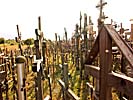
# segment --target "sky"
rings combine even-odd
[[[68,33],[68,37],[72,37],[72,32],[74,32],[76,24],[80,22],[79,21],[80,10],[83,16],[85,12],[87,15],[92,17],[92,20],[95,25],[94,26],[96,30],[97,26],[97,19],[99,15],[99,11],[96,7],[100,0],[0,0],[0,37],[3,37],[7,39],[14,39],[17,35],[17,31],[16,26],[18,23],[21,32],[22,34],[22,39],[33,38],[35,38],[35,29],[38,28],[38,16],[41,16],[42,24],[42,29],[45,38],[54,40],[55,36],[54,33],[58,33],[61,37],[62,38],[64,34],[64,27],[66,27]],[[130,29],[130,25],[131,23],[129,20],[133,18],[133,12],[132,14],[133,5],[132,7],[133,1],[131,0],[103,0],[108,3],[104,8],[105,15],[109,17],[106,23],[110,23],[110,19],[112,19],[119,24],[122,22],[123,23],[123,27],[126,28]]]

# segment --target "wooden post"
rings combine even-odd
[[[37,70],[38,68],[37,73],[37,85],[38,89],[37,96],[37,100],[43,100],[43,94],[42,85],[42,81],[41,76],[42,78],[41,71],[41,62],[39,61],[37,61]]]
[[[6,100],[10,99],[8,97],[8,79],[7,78],[9,77],[5,77],[4,83],[6,87]],[[5,68],[5,72],[8,73],[7,68],[7,63],[8,57],[4,57]]]
[[[69,86],[68,79],[68,64],[66,63],[65,62],[63,68],[64,66],[63,71],[64,69],[63,73],[64,71],[64,76],[65,88],[67,90]]]
[[[41,62],[42,54],[42,40],[43,36],[42,38],[43,35],[38,33],[38,29],[35,30],[36,36],[37,37],[36,40],[34,42],[36,49],[36,56],[37,70],[37,88],[38,86],[37,95],[37,100],[43,100],[43,94],[42,85],[43,87],[42,82],[42,69],[43,71]]]
[[[48,66],[48,78],[49,88],[50,96],[50,100],[52,100],[52,94],[51,83],[50,76],[49,65]]]
[[[58,49],[58,44],[57,37],[57,33],[55,33],[56,46],[56,57],[57,61],[56,59],[57,63],[56,61],[57,65],[59,64],[59,60]]]
[[[7,73],[4,71],[0,71],[0,100],[3,100],[2,91],[2,81],[4,81],[5,77],[6,79]]]
[[[66,42],[67,44],[67,32],[65,27],[64,29],[65,33]]]
[[[16,87],[17,82],[15,78],[15,57],[12,50],[11,50],[11,66],[12,66],[12,78],[13,78],[13,87],[10,89],[14,91],[14,94],[13,94],[13,100],[16,100],[17,97],[17,100],[20,99],[18,98],[18,92]],[[16,95],[15,95],[16,94]],[[16,96],[16,97],[15,97]]]
[[[38,29],[35,29],[36,36],[37,38],[34,42],[34,44],[36,48],[36,59],[41,59],[41,53],[39,49],[39,44],[38,33]]]
[[[84,14],[84,43],[85,51],[85,55],[87,55],[87,49],[88,51],[87,44],[87,14]]]
[[[2,84],[0,82],[0,100],[3,100],[2,91]]]
[[[42,54],[43,60],[42,73],[44,78],[44,69],[46,65],[45,61],[46,62],[45,52],[46,54],[46,42],[44,40],[42,43]]]
[[[27,62],[26,73],[29,72],[29,55],[24,56],[26,57]]]
[[[131,24],[131,33],[130,38],[131,46],[133,49],[133,24]]]
[[[81,24],[82,20],[82,15],[80,11],[80,20],[79,18],[80,22],[80,28],[79,26],[80,35],[81,37],[81,35],[82,31],[81,33],[82,26],[82,22]]]
[[[64,56],[62,47],[60,37],[59,35],[59,43],[60,47],[58,48],[60,48],[61,56],[61,62],[62,66],[61,77],[62,75],[61,79],[63,79],[63,74],[64,62]],[[65,100],[64,89],[62,87],[63,96],[63,100]]]
[[[79,27],[77,23],[76,25],[76,33],[75,31],[76,44],[75,43],[76,47],[76,69],[79,70],[79,34],[78,29]]]
[[[41,16],[39,16],[38,19],[38,28],[41,32]]]
[[[69,86],[68,79],[68,64],[66,63],[64,63],[64,64],[63,68],[64,66],[63,71],[64,77],[65,89],[64,87],[65,91],[64,89],[65,96],[64,94],[65,97],[65,100],[67,100],[68,96],[67,98],[67,91]]]
[[[108,80],[108,73],[112,72],[111,71],[112,63],[112,41],[107,32],[104,27],[101,32],[98,34],[100,35],[99,40],[100,54],[99,52],[100,56],[100,96],[99,100],[112,100],[111,97],[112,99],[111,91],[111,87],[108,87],[108,82],[111,80]]]

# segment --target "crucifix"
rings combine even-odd
[[[100,4],[96,6],[96,8],[100,8],[100,14],[98,20],[98,24],[99,26],[102,22],[103,24],[102,19],[105,19],[106,18],[103,12],[103,8],[107,3],[108,2],[103,2],[103,0],[100,0]]]

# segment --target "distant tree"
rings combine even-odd
[[[0,44],[4,44],[5,39],[4,38],[0,38]]]
[[[25,40],[24,39],[24,44],[27,45],[32,45],[34,43],[34,39],[33,38],[29,38]]]
[[[8,39],[4,41],[6,42],[5,43],[12,45],[16,44],[16,41],[13,39]]]

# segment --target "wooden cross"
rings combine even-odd
[[[114,19],[111,19],[111,25],[115,27],[114,28],[120,27],[119,26],[118,27],[115,21],[112,20]]]
[[[122,23],[121,22],[120,27],[121,27],[119,31],[121,35],[122,34],[124,33],[124,32],[129,30],[130,29],[125,29],[122,27]]]
[[[5,77],[6,79],[7,73],[4,71],[0,71],[0,100],[3,100],[2,91],[2,81],[4,81]]]
[[[16,42],[20,43],[19,44],[18,47],[19,47],[21,54],[22,55],[23,55],[23,51],[21,45],[22,44],[21,37],[21,32],[19,30],[19,25],[16,25],[17,29],[18,37],[19,38],[15,37],[16,38]]]
[[[104,7],[107,3],[108,2],[103,2],[103,0],[100,0],[100,4],[96,6],[96,8],[100,8],[100,14],[99,18],[101,18],[103,15],[103,10],[102,12],[103,8],[103,5]]]
[[[103,0],[100,0],[100,4],[96,6],[96,8],[100,8],[100,14],[98,20],[98,24],[99,26],[102,22],[102,18],[103,19],[107,18],[105,17],[103,12],[103,8],[107,3],[108,2],[103,2]]]

